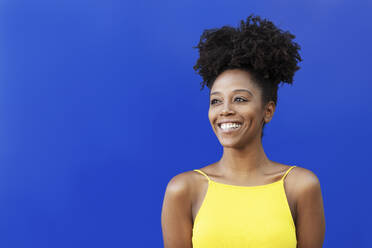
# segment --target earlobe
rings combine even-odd
[[[269,122],[272,118],[274,114],[275,109],[270,107],[267,109],[267,115],[269,119],[267,122]]]
[[[263,118],[263,122],[267,123],[271,121],[272,117],[272,115],[267,115]]]

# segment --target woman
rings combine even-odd
[[[212,127],[223,148],[223,154],[220,160],[202,168],[184,172],[173,177],[168,183],[164,197],[161,220],[165,248],[215,248],[224,247],[233,248],[237,247],[272,248],[321,248],[323,243],[325,232],[325,221],[322,196],[319,180],[313,172],[300,166],[287,165],[272,161],[267,157],[262,146],[263,128],[272,118],[276,107],[278,86],[280,82],[292,83],[294,74],[299,68],[296,64],[302,60],[298,52],[301,46],[291,40],[296,36],[277,28],[272,22],[250,14],[245,23],[242,19],[238,28],[226,26],[219,29],[204,30],[198,46],[200,56],[194,68],[203,77],[202,88],[206,85],[210,90],[210,104],[208,116]]]

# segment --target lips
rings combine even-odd
[[[222,133],[227,134],[231,134],[237,132],[242,128],[243,124],[240,122],[236,122],[234,123],[239,123],[240,125],[239,127],[235,128],[222,129],[221,125],[222,123],[217,125],[217,129]]]
[[[238,120],[225,120],[217,122],[217,124],[220,128],[221,126],[221,124],[226,123],[237,123],[242,125],[242,122]]]

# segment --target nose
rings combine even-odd
[[[224,104],[224,105],[223,109],[222,109],[220,114],[223,115],[233,114],[234,112],[230,107],[228,103]]]

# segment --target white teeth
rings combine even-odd
[[[222,123],[221,126],[222,129],[225,130],[231,129],[238,128],[242,125],[241,124],[235,123]]]

